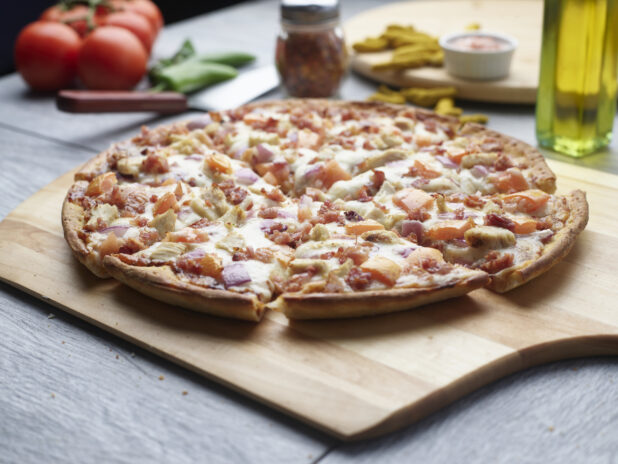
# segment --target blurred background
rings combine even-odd
[[[0,17],[0,76],[14,71],[13,58],[13,46],[19,31],[27,24],[36,20],[44,9],[57,3],[53,0],[29,0],[18,2],[9,2],[9,0],[2,0],[2,13]],[[209,0],[205,1],[187,0],[153,0],[162,11],[167,25],[192,16],[211,11],[242,2],[244,0]]]

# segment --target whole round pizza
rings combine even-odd
[[[289,100],[250,104],[233,110],[209,113],[197,119],[149,130],[98,155],[79,171],[63,205],[63,225],[66,239],[78,259],[99,277],[113,277],[149,296],[181,307],[226,317],[259,320],[267,309],[281,311],[290,318],[339,318],[393,312],[461,295],[483,286],[503,293],[541,274],[566,255],[587,221],[588,209],[584,192],[575,191],[565,196],[555,195],[555,176],[535,148],[475,124],[461,124],[455,119],[408,107],[378,103],[317,100]]]

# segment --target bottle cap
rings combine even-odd
[[[301,0],[281,0],[281,17],[282,21],[292,24],[299,25],[306,25],[319,24],[335,20],[339,18],[339,0],[315,0],[311,1]]]

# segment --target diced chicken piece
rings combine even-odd
[[[403,150],[395,148],[392,148],[371,156],[363,162],[361,167],[361,171],[365,171],[377,168],[383,166],[388,163],[394,161],[406,159],[409,156],[407,152]]]
[[[374,243],[390,244],[394,244],[400,242],[400,238],[395,232],[388,230],[379,230],[375,231],[371,231],[363,233],[360,237],[364,240]]]
[[[246,217],[246,213],[242,208],[238,206],[234,206],[234,207],[228,210],[224,215],[219,218],[223,223],[230,224],[237,226],[244,221]]]
[[[115,205],[111,205],[103,203],[96,206],[91,212],[91,216],[86,225],[87,227],[92,229],[96,228],[99,223],[99,219],[105,226],[109,226],[113,221],[119,217],[119,213],[118,209]]]
[[[159,234],[160,237],[165,237],[168,232],[173,232],[175,229],[176,219],[176,215],[172,209],[168,209],[165,213],[155,216],[153,220],[149,222],[149,226],[155,228]]]
[[[242,235],[232,229],[223,239],[216,243],[216,247],[232,253],[238,249],[247,247],[245,241]]]
[[[516,240],[514,234],[509,230],[504,228],[491,226],[476,226],[466,231],[464,237],[467,243],[474,247],[485,247],[493,249],[509,247],[514,245]]]
[[[328,240],[330,236],[330,233],[327,227],[323,224],[316,224],[312,229],[310,235],[310,239],[314,241],[321,241]]]
[[[186,245],[182,243],[170,242],[160,242],[154,249],[150,254],[150,259],[157,261],[168,261],[179,256],[184,253],[186,249]]]
[[[461,167],[468,169],[476,165],[490,166],[496,161],[498,157],[497,153],[490,152],[488,153],[483,152],[479,153],[475,153],[466,155],[462,157],[461,162]]]
[[[396,263],[390,259],[375,255],[361,265],[360,268],[364,271],[369,272],[373,278],[383,283],[388,286],[393,286],[401,274],[401,267]]]
[[[143,157],[139,156],[129,157],[119,159],[117,163],[117,168],[120,173],[126,176],[137,176],[141,169]]]
[[[292,273],[297,274],[297,273],[306,272],[311,269],[315,270],[317,274],[326,275],[329,271],[329,265],[326,261],[319,259],[301,259],[303,258],[290,261],[289,266]]]
[[[280,141],[279,137],[277,133],[259,132],[253,131],[249,136],[249,146],[253,147],[263,143],[271,145],[279,145]]]

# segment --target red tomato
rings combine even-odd
[[[156,30],[144,16],[128,11],[120,11],[109,14],[105,17],[104,22],[105,25],[117,26],[128,30],[134,34],[141,42],[145,48],[147,53],[149,54],[156,35]]]
[[[47,91],[56,90],[68,85],[75,77],[79,52],[82,41],[77,33],[67,25],[54,22],[38,21],[28,25],[20,32],[15,45],[15,61],[17,69],[27,83],[35,90]]]
[[[126,90],[134,87],[145,73],[146,69],[148,56],[142,44],[134,34],[125,29],[114,26],[103,26],[94,30],[83,42],[78,61],[78,75],[87,88],[92,89]]]
[[[64,10],[58,6],[54,6],[50,7],[44,11],[40,18],[42,20],[60,22],[67,24],[71,27],[83,38],[90,32],[90,28],[88,24],[87,17],[89,10],[88,6],[84,5],[75,5],[68,10]],[[102,8],[98,8],[93,18],[94,27],[102,24],[107,13],[106,9]]]
[[[48,7],[41,15],[39,19],[42,20],[59,22],[61,17],[62,11],[59,6],[55,5],[54,6]]]
[[[155,29],[158,32],[164,24],[163,17],[160,10],[154,3],[149,0],[112,0],[113,7],[123,10],[134,12],[146,17],[151,24]]]

